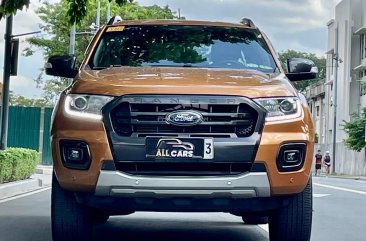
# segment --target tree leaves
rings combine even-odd
[[[22,10],[25,5],[28,9],[28,7],[30,3],[30,0],[2,0],[0,7],[0,19],[1,19],[5,16],[13,14],[15,14],[17,10]]]
[[[23,96],[10,93],[10,100],[9,98],[10,105],[15,106],[25,106],[30,107],[28,106],[37,107],[49,107],[51,106],[49,102],[47,102],[47,100],[43,98],[41,99],[29,99]]]
[[[348,122],[344,120],[342,126],[344,131],[346,132],[348,136],[344,141],[347,147],[358,152],[360,152],[365,146],[365,134],[366,114],[366,108],[364,108],[360,117],[358,114],[353,114],[352,117],[351,121]]]
[[[80,24],[82,20],[83,20],[87,13],[87,11],[92,11],[92,9],[88,9],[90,0],[66,0],[70,3],[69,4],[68,14],[70,18],[69,21],[70,24],[77,23],[75,24]],[[127,4],[127,2],[131,3],[134,1],[132,0],[115,0],[116,4],[120,6]],[[107,1],[111,2],[113,1],[109,0]]]
[[[127,0],[115,0],[115,2],[119,5],[123,5],[127,3]],[[130,3],[134,2],[132,1],[134,0],[129,0]]]
[[[87,10],[87,6],[88,0],[67,0],[69,3],[69,7],[68,12],[67,12],[70,18],[70,24],[76,23],[80,23],[82,19],[86,16]]]
[[[83,20],[87,13],[88,10],[89,12],[88,5],[90,0],[60,0],[63,1],[67,1],[69,5],[68,11],[67,11],[69,18],[69,24],[74,24],[74,23],[78,24]],[[18,11],[16,10],[22,10],[26,5],[27,9],[30,3],[30,0],[2,0],[0,7],[0,19],[1,19],[5,16],[9,15],[14,14]],[[120,5],[121,6],[127,4],[127,2],[131,3],[134,1],[132,0],[115,0],[116,4]],[[113,1],[111,0],[107,0],[111,2]]]

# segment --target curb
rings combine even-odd
[[[52,169],[52,165],[51,167],[46,166],[42,166],[38,165],[35,172],[37,174],[43,174],[52,175],[53,167]]]
[[[331,175],[331,174],[327,177],[331,178],[346,179],[359,180],[366,181],[366,176],[355,176],[339,175]],[[319,176],[312,175],[312,177],[317,177],[324,178],[327,176],[323,175],[317,175]]]
[[[28,180],[23,180],[9,183],[1,184],[0,187],[0,200],[4,199],[21,194],[28,192],[33,191],[42,187],[42,182],[38,179],[26,179]]]
[[[362,176],[350,176],[334,175],[330,175],[329,177],[333,178],[346,179],[361,180],[362,180],[366,181],[366,177]]]
[[[51,166],[46,166],[38,165],[35,172],[29,179],[12,182],[8,183],[0,184],[0,200],[2,200],[15,196],[29,192],[34,191],[38,189],[51,186],[52,181],[52,177],[53,167]]]

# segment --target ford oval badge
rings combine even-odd
[[[199,112],[187,110],[188,111],[177,111],[170,113],[166,115],[166,122],[173,125],[180,126],[191,126],[196,125],[202,122],[203,121],[203,117],[202,116]]]

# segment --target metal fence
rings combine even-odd
[[[8,139],[7,143],[8,147],[22,147],[32,149],[38,151],[40,154],[40,163],[44,165],[52,165],[52,155],[50,143],[50,128],[51,116],[53,108],[27,107],[13,106],[9,106],[8,133]]]

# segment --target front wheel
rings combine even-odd
[[[269,215],[269,235],[271,241],[309,241],[311,236],[312,214],[312,181],[310,176],[310,178],[307,185],[302,192],[291,197],[288,205],[281,208],[277,209]]]
[[[57,180],[57,179],[53,173],[52,187],[51,202],[51,212],[52,234],[53,241],[86,241],[91,240],[92,230],[92,217],[88,208],[78,203],[73,193],[62,189]]]

